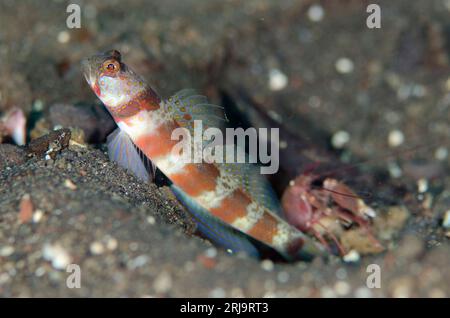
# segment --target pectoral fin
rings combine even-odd
[[[110,160],[118,163],[122,167],[130,171],[139,179],[145,182],[149,182],[153,181],[155,168],[151,162],[134,144],[129,136],[118,128],[107,137],[108,153]]]

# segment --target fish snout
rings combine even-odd
[[[86,80],[91,87],[95,81],[96,76],[94,72],[93,73],[92,62],[90,58],[86,58],[81,61],[81,66],[83,74]]]

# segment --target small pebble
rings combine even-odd
[[[150,225],[154,225],[156,222],[155,217],[151,216],[149,216],[147,217],[147,221]]]
[[[336,293],[335,292],[332,288],[328,287],[322,287],[320,291],[322,297],[325,298],[334,298],[336,297]]]
[[[442,225],[445,228],[450,229],[450,210],[447,210],[444,215]]]
[[[37,112],[41,112],[43,110],[44,106],[44,104],[42,100],[37,99],[37,101],[36,99],[32,106],[33,111]]]
[[[144,255],[139,255],[139,256],[130,261],[128,265],[131,269],[135,269],[144,266],[150,259],[148,256]]]
[[[322,103],[321,99],[319,98],[321,97],[316,96],[312,96],[308,99],[308,103],[310,107],[315,108],[319,108]]]
[[[1,273],[0,276],[0,285],[1,285],[9,281],[10,279],[10,275],[9,277],[8,273],[4,272],[6,273]]]
[[[391,110],[392,111],[389,111],[385,112],[384,116],[387,122],[391,125],[399,124],[397,123],[400,121],[401,117],[399,113]]]
[[[445,87],[447,91],[450,91],[450,78],[448,78],[445,83]],[[447,0],[444,2],[448,3],[449,12],[450,10],[450,0]]]
[[[272,271],[274,268],[274,263],[272,261],[267,259],[268,260],[263,260],[261,263],[261,267],[266,271]]]
[[[269,110],[268,113],[269,116],[274,120],[279,123],[282,123],[282,119],[281,115],[276,112],[272,110]]]
[[[115,238],[109,237],[106,242],[106,248],[111,251],[115,250],[116,249],[118,245],[118,241]]]
[[[438,288],[432,288],[434,289],[430,290],[429,295],[430,298],[445,298],[447,297],[445,292],[442,290]]]
[[[343,148],[349,141],[350,139],[350,134],[346,131],[341,130],[333,134],[331,142],[334,148],[339,149]]]
[[[335,283],[334,288],[335,291],[338,296],[344,296],[348,295],[351,289],[349,284],[347,282],[343,281],[339,281]]]
[[[412,283],[410,279],[404,278],[400,278],[396,280],[395,280],[393,284],[392,291],[392,296],[395,298],[407,298],[411,297],[412,289]]]
[[[398,100],[403,101],[404,101],[410,98],[412,94],[412,86],[410,85],[402,84],[404,85],[400,85],[397,90],[397,96]]]
[[[194,270],[195,268],[195,263],[191,261],[187,261],[184,265],[184,269],[186,272],[190,272]]]
[[[216,288],[211,291],[209,296],[212,298],[224,298],[226,295],[225,290],[223,288],[217,287],[219,288]]]
[[[275,289],[276,288],[276,284],[274,280],[270,279],[268,279],[264,281],[264,289],[267,291],[271,291]]]
[[[137,251],[139,247],[139,244],[137,242],[133,242],[129,244],[129,247],[131,251]]]
[[[400,86],[397,91],[397,98],[402,101],[407,100],[412,97],[417,97],[419,98],[425,96],[427,92],[426,88],[422,85],[416,84],[406,84]]]
[[[432,194],[430,193],[425,193],[424,196],[423,200],[422,205],[424,209],[431,209],[431,206],[432,208],[434,198]]]
[[[388,136],[388,142],[389,146],[393,148],[396,147],[401,146],[399,145],[403,144],[405,137],[404,139],[404,134],[399,130],[394,130],[390,132]]]
[[[45,260],[50,261],[53,267],[58,270],[63,270],[69,265],[71,261],[71,257],[69,254],[61,245],[57,244],[48,244],[48,243],[44,245],[42,253]]]
[[[308,10],[307,14],[309,19],[314,22],[318,22],[322,20],[324,16],[324,10],[322,6],[317,4],[313,4]]]
[[[64,44],[69,42],[70,38],[70,36],[69,32],[65,31],[62,31],[58,33],[57,39],[59,43]]]
[[[41,209],[37,209],[33,214],[32,219],[34,223],[39,223],[42,219],[44,215],[44,213]]]
[[[66,179],[64,182],[64,186],[69,189],[72,190],[76,190],[77,188],[77,187],[70,179]]]
[[[336,271],[336,277],[341,280],[346,279],[348,275],[347,274],[347,270],[344,268],[338,268]]]
[[[277,69],[271,69],[269,73],[269,88],[273,91],[277,91],[281,90],[287,86],[288,80],[287,76],[279,70]]]
[[[5,246],[0,249],[0,256],[4,257],[8,257],[14,253],[14,248],[11,246]]]
[[[418,192],[420,193],[424,193],[428,191],[428,181],[426,179],[422,178],[420,178],[417,182]]]
[[[337,71],[342,74],[348,74],[354,71],[354,65],[353,61],[348,58],[342,57],[344,58],[340,58],[336,61],[335,66]]]
[[[233,288],[230,293],[231,298],[241,298],[245,297],[243,290],[239,288]]]
[[[354,294],[356,298],[371,298],[372,296],[372,292],[369,288],[365,287],[359,287],[355,292]]]
[[[20,223],[26,223],[32,219],[34,207],[29,194],[25,194],[22,198],[20,202],[19,213],[19,219]]]
[[[440,148],[436,149],[434,156],[435,156],[436,160],[442,161],[446,160],[448,156],[448,152],[447,148],[443,147],[438,147]]]
[[[397,163],[393,162],[389,162],[388,165],[388,169],[389,173],[392,178],[397,178],[401,177],[403,173],[400,167]]]
[[[169,273],[165,271],[162,271],[156,278],[153,284],[153,288],[154,288],[156,292],[162,294],[167,292],[171,289],[172,285],[172,279]]]
[[[449,12],[450,10],[450,0],[444,0],[445,9],[446,7]]]
[[[414,84],[412,90],[412,95],[416,97],[423,97],[427,94],[427,90],[425,86],[418,84]]]
[[[205,256],[211,258],[215,258],[217,255],[217,249],[213,247],[209,248],[205,251]]]
[[[91,242],[90,248],[90,252],[94,255],[98,255],[103,254],[105,250],[104,245],[100,242],[96,241],[92,243]]]
[[[35,271],[35,276],[40,277],[42,277],[46,272],[45,268],[43,267],[38,267]]]
[[[289,280],[289,274],[287,272],[283,271],[279,272],[277,276],[277,280],[281,283],[287,283]]]
[[[355,250],[351,250],[351,251],[347,253],[347,254],[343,256],[343,259],[345,262],[352,263],[358,262],[360,259],[360,254]]]

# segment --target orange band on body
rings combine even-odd
[[[157,94],[151,89],[146,89],[145,92],[137,96],[137,100],[140,105],[141,105],[141,109],[148,110],[155,110],[160,108],[160,101],[161,101]]]
[[[114,116],[120,118],[125,119],[129,117],[133,116],[142,110],[152,111],[156,110],[160,107],[159,102],[160,104],[160,99],[153,90],[149,89],[143,91],[129,101],[120,106],[116,107],[110,109]]]
[[[205,191],[211,191],[215,190],[217,183],[217,179],[219,176],[219,171],[215,165],[211,164],[204,163],[200,164],[195,164],[191,163],[186,165],[183,169],[183,172],[173,174],[168,176],[170,180],[178,186],[185,192],[189,195],[194,197],[199,195]]]
[[[265,213],[262,218],[258,220],[258,221],[247,233],[247,234],[264,242],[271,244],[274,236],[276,235],[278,231],[277,227],[279,221],[273,216],[268,213]]]
[[[252,202],[250,198],[244,193],[239,189],[234,191],[229,195],[222,200],[219,207],[210,209],[210,212],[215,216],[227,223],[233,223],[236,219],[247,216],[247,209],[248,205]]]
[[[155,129],[153,132],[147,135],[144,135],[136,139],[136,144],[144,153],[148,157],[152,159],[165,156],[171,152],[173,148],[179,141],[171,139],[172,131],[178,126],[174,123],[168,123],[163,124]]]

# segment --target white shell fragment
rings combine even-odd
[[[98,255],[102,254],[105,250],[104,246],[101,242],[97,241],[90,243],[90,252],[94,255]]]
[[[349,142],[350,138],[350,134],[346,131],[341,130],[333,134],[331,142],[333,147],[337,149],[341,149],[342,148]]]
[[[336,62],[335,66],[337,71],[342,74],[348,74],[354,71],[354,65],[353,61],[348,58],[344,57],[343,58],[339,58]]]
[[[324,16],[324,11],[323,7],[317,4],[313,5],[308,9],[308,10],[307,14],[309,19],[314,22],[318,22],[322,20]]]
[[[424,179],[425,178],[420,178],[417,182],[418,192],[420,193],[424,193],[428,191],[428,180]]]
[[[360,259],[360,255],[356,250],[352,250],[347,253],[347,254],[343,256],[343,260],[346,262],[351,263],[358,262]]]
[[[266,271],[272,271],[274,269],[274,265],[272,261],[270,260],[263,260],[261,263],[261,267]]]
[[[440,148],[437,148],[434,155],[437,160],[442,161],[448,158],[448,152],[447,148],[443,147],[438,147]]]
[[[389,133],[388,138],[388,142],[389,146],[393,148],[396,147],[401,146],[399,145],[403,144],[405,138],[403,132],[399,130],[393,130]]]
[[[401,177],[403,173],[401,167],[395,162],[389,162],[388,165],[388,169],[389,173],[392,178],[397,178]]]
[[[4,257],[8,257],[14,253],[14,249],[13,246],[12,246],[6,245],[8,246],[4,246],[0,248],[0,256]]]
[[[278,69],[271,69],[269,73],[269,86],[270,90],[274,91],[278,91],[281,90],[287,86],[288,81],[288,77]]]
[[[64,270],[69,265],[71,261],[71,257],[67,251],[59,244],[48,244],[48,243],[44,245],[42,252],[43,258],[48,261],[50,261],[53,267],[58,270]]]
[[[70,36],[69,32],[65,31],[62,31],[58,33],[57,39],[59,43],[64,44],[69,42],[70,38]]]

